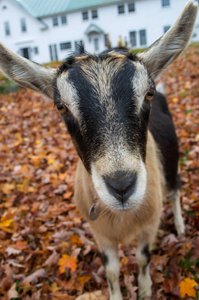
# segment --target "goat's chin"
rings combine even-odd
[[[105,208],[116,212],[117,211],[121,212],[122,211],[129,211],[129,210],[138,208],[143,202],[145,197],[146,190],[147,184],[147,174],[145,166],[143,162],[141,160],[137,179],[136,187],[134,191],[125,202],[122,202],[118,200],[112,195],[110,193],[107,188],[101,175],[96,171],[94,167],[92,169],[92,179],[96,193],[97,198],[99,198],[101,203]]]

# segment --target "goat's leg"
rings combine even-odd
[[[117,244],[111,244],[108,245],[103,242],[98,240],[98,244],[101,250],[105,269],[105,273],[106,277],[109,287],[110,296],[110,300],[122,300],[122,297],[119,284],[119,277],[120,267],[118,255],[118,249]]]
[[[151,256],[150,252],[150,248],[152,243],[153,238],[149,239],[151,235],[147,235],[146,234],[145,239],[140,239],[138,242],[138,246],[136,252],[136,258],[139,269],[138,282],[139,291],[139,295],[141,299],[144,299],[144,297],[151,297],[152,291],[151,289],[152,283],[149,270],[149,264]]]
[[[180,191],[178,190],[174,192],[172,196],[173,204],[174,221],[175,227],[179,236],[184,234],[185,232],[185,227],[181,211],[180,200]]]

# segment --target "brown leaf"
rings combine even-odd
[[[57,264],[58,261],[60,256],[56,251],[53,251],[53,252],[44,263],[43,266],[47,266],[50,267],[55,264]]]
[[[10,300],[14,298],[18,298],[18,296],[19,296],[17,291],[16,290],[16,284],[13,284],[11,288],[9,289],[8,294],[8,300]]]
[[[76,300],[106,300],[106,296],[101,292],[103,291],[97,291],[90,293],[86,293],[76,298]]]
[[[29,282],[33,284],[36,284],[37,283],[39,278],[43,278],[47,277],[46,271],[43,269],[39,269],[30,275],[24,278],[24,281],[23,279],[22,283]]]

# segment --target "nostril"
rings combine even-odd
[[[134,191],[136,186],[137,177],[137,173],[135,172],[126,174],[125,172],[118,172],[111,176],[105,176],[103,177],[107,187],[110,193],[117,199],[123,202],[127,200]]]

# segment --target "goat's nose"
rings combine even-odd
[[[130,196],[134,191],[136,186],[137,177],[137,173],[135,172],[126,174],[125,172],[121,171],[116,173],[112,176],[105,176],[103,177],[105,181],[107,187],[110,193],[118,200],[122,202],[125,202]]]

